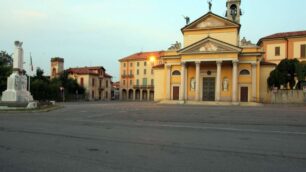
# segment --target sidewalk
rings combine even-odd
[[[263,106],[263,104],[254,102],[222,102],[204,101],[176,101],[164,100],[157,103],[162,104],[170,104],[175,105],[179,104],[184,105],[182,104],[189,105],[194,105],[211,106],[248,106],[252,107],[257,106]]]

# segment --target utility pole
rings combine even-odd
[[[31,52],[30,54],[30,71],[28,77],[29,75],[28,89],[29,93],[30,92],[31,80],[31,74],[33,71],[33,66]]]

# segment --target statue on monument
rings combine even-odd
[[[23,66],[23,49],[22,47],[23,43],[19,41],[15,41],[14,44],[15,44],[15,48],[13,56],[13,73],[8,77],[7,82],[7,90],[3,92],[2,97],[2,101],[5,102],[24,103],[28,103],[32,101],[33,101],[33,97],[27,89],[27,78],[24,71]]]

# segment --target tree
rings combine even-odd
[[[38,68],[36,71],[36,75],[31,81],[31,92],[35,100],[45,101],[46,100],[54,100],[61,101],[62,99],[61,90],[60,92],[60,87],[64,87],[64,89],[66,100],[74,99],[74,95],[76,95],[76,93],[80,94],[84,94],[85,90],[85,89],[78,84],[77,81],[68,77],[68,73],[66,71],[61,74],[59,78],[55,78],[51,80],[49,80],[45,75],[44,77],[44,72],[42,69]]]
[[[80,86],[77,82],[77,81],[71,78],[69,78],[69,74],[68,71],[65,71],[60,75],[59,80],[60,80],[62,85],[65,89],[66,94],[71,95],[75,95],[76,93],[80,94],[84,94],[85,92],[85,91],[84,87]]]
[[[306,71],[306,65],[300,62],[296,59],[285,59],[283,60],[282,60],[276,68],[276,69],[271,72],[269,77],[267,81],[268,82],[268,86],[271,88],[275,87],[280,88],[282,85],[286,87],[289,83],[290,89],[294,89],[295,85],[298,84],[298,89],[299,87],[300,83],[305,81]],[[296,78],[297,78],[299,82],[297,84],[296,82]]]
[[[13,61],[12,56],[7,53],[8,52],[2,51],[0,53],[0,94],[2,94],[2,92],[6,90],[7,84],[7,79],[12,72]]]

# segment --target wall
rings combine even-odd
[[[151,85],[151,80],[154,79],[154,72],[152,75],[151,71],[153,66],[157,65],[162,62],[160,58],[157,58],[154,63],[150,62],[150,60],[133,60],[120,62],[120,85],[121,89],[133,89],[134,85],[138,84],[137,83],[137,78],[139,81],[139,86],[144,85],[143,82],[143,78],[147,78],[147,85]],[[130,70],[132,70],[133,77],[127,77],[123,78],[122,75],[125,73],[122,71],[126,71],[126,73],[124,74],[128,75],[130,74]],[[146,69],[146,74],[144,74],[144,69]],[[125,80],[125,85],[123,85],[123,80]],[[132,80],[132,85],[130,84],[130,80]],[[137,70],[139,70],[139,74],[137,74]],[[146,66],[145,67],[144,62],[146,62]],[[126,67],[124,67],[124,62],[126,65]],[[137,66],[137,63],[139,63],[139,66]],[[130,65],[131,63],[132,65],[132,66]]]
[[[294,45],[293,48],[294,46],[293,53],[293,58],[301,58],[301,46],[302,44],[306,44],[306,39],[303,41],[295,41],[293,45]]]
[[[154,81],[155,79],[154,88],[154,101],[160,101],[166,99],[166,95],[165,91],[166,87],[165,88],[166,76],[165,71],[167,71],[163,68],[161,69],[155,69],[154,72]]]
[[[272,70],[273,71],[275,68],[275,66],[271,65],[263,65],[261,66],[260,75],[260,97],[259,101],[263,103],[267,103],[271,102],[271,97],[267,94],[269,94],[269,90],[267,82],[267,80]]]
[[[269,61],[276,61],[274,60],[278,61],[286,58],[287,56],[287,46],[286,48],[287,44],[285,43],[270,43],[272,44],[268,44],[266,49],[266,53],[267,57],[266,59]],[[280,56],[275,56],[275,49],[276,47],[280,47]]]
[[[270,103],[275,104],[299,104],[306,103],[306,93],[305,93],[301,90],[278,90],[276,93],[271,91],[267,94],[271,97],[270,101],[271,99]]]
[[[186,47],[195,43],[209,36],[212,38],[217,39],[222,41],[233,45],[237,45],[238,37],[237,31],[234,29],[230,29],[232,30],[225,30],[211,31],[210,29],[210,33],[202,31],[186,32],[184,35],[184,47]]]
[[[81,78],[83,78],[83,86],[85,89],[85,94],[86,99],[90,100],[99,100],[100,96],[99,98],[100,87],[99,89],[100,83],[100,77],[95,75],[75,75],[77,74],[71,75],[70,73],[69,78],[75,79],[80,86],[81,84]],[[101,92],[101,100],[111,100],[111,78],[103,78],[101,87],[105,89],[102,91]],[[92,79],[95,79],[95,83],[93,87],[92,83]],[[92,91],[94,91],[94,99],[92,97]],[[106,82],[108,82],[108,88],[106,88]],[[108,94],[107,99],[106,98],[106,93]]]
[[[134,73],[134,85],[136,85],[136,82],[137,78],[139,81],[139,85],[144,85],[143,80],[143,78],[147,78],[147,85],[151,85],[151,79],[154,79],[154,74],[155,73],[151,74],[152,67],[156,64],[152,64],[148,59],[147,61],[143,60],[141,61],[137,61],[133,64],[135,64]],[[137,68],[139,71],[139,75],[137,75]],[[139,62],[139,67],[137,66],[137,62]],[[146,74],[144,74],[144,70],[146,69]],[[144,62],[146,62],[146,66],[145,67]]]

